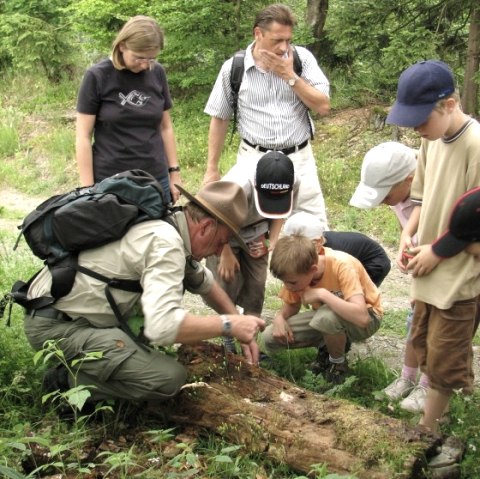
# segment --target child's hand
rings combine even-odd
[[[276,317],[273,322],[273,328],[272,335],[276,341],[282,344],[292,344],[294,341],[294,337],[293,332],[289,324],[285,319]]]
[[[433,252],[431,245],[423,245],[413,248],[409,251],[415,256],[411,259],[410,259],[407,265],[407,270],[412,271],[413,277],[421,277],[430,274],[435,268],[442,260],[442,259],[435,255]]]
[[[301,294],[302,303],[304,306],[309,305],[317,304],[323,302],[320,296],[321,296],[322,290],[325,288],[311,288],[304,290]]]
[[[395,258],[396,264],[400,270],[404,273],[408,273],[407,263],[405,260],[405,256],[404,254],[405,250],[411,251],[414,250],[411,236],[406,235],[401,237],[399,249]]]
[[[220,277],[223,281],[228,282],[232,281],[236,273],[240,268],[239,263],[237,259],[230,248],[224,247],[218,263],[217,271]]]

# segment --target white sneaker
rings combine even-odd
[[[408,379],[402,378],[404,377],[399,377],[393,382],[383,390],[386,396],[392,401],[397,400],[403,398],[409,394],[415,387],[415,383]]]
[[[407,397],[401,401],[400,406],[403,409],[413,413],[423,413],[424,409],[426,396],[427,392],[427,388],[420,385],[417,385]]]

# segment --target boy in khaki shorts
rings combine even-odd
[[[441,256],[435,246],[448,230],[451,210],[459,196],[480,184],[480,124],[462,111],[453,75],[445,63],[434,59],[414,64],[401,74],[398,85],[397,98],[387,118],[388,123],[413,128],[422,138],[415,175],[411,190],[411,198],[416,206],[402,232],[396,263],[403,271],[412,271],[412,297],[416,301],[412,327],[412,343],[422,371],[429,375],[430,386],[427,392],[424,411],[420,423],[435,433],[439,433],[439,420],[445,412],[454,390],[468,394],[473,391],[472,342],[478,323],[478,300],[480,292],[480,264],[464,251],[465,242],[447,258]],[[402,251],[412,246],[411,238],[417,232],[419,246],[412,249],[413,257],[406,265],[402,263]]]

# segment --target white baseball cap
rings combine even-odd
[[[283,233],[288,236],[295,235],[301,235],[313,240],[322,238],[325,230],[324,225],[320,219],[314,215],[304,212],[298,212],[289,217],[285,223],[283,229]]]
[[[390,191],[392,187],[406,179],[416,168],[416,151],[398,142],[384,142],[370,149],[366,154],[363,160],[361,170],[361,180],[348,204],[360,208],[372,208],[379,205],[383,201]]]

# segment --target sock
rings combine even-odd
[[[420,377],[419,384],[421,386],[425,388],[428,388],[429,386],[429,381],[428,376],[422,373]]]
[[[329,361],[334,364],[340,364],[345,362],[345,355],[342,355],[342,356],[338,358],[333,358],[330,354],[329,357]]]
[[[411,382],[416,383],[418,368],[409,367],[405,365],[404,365],[402,369],[401,377],[408,380],[413,381]]]

